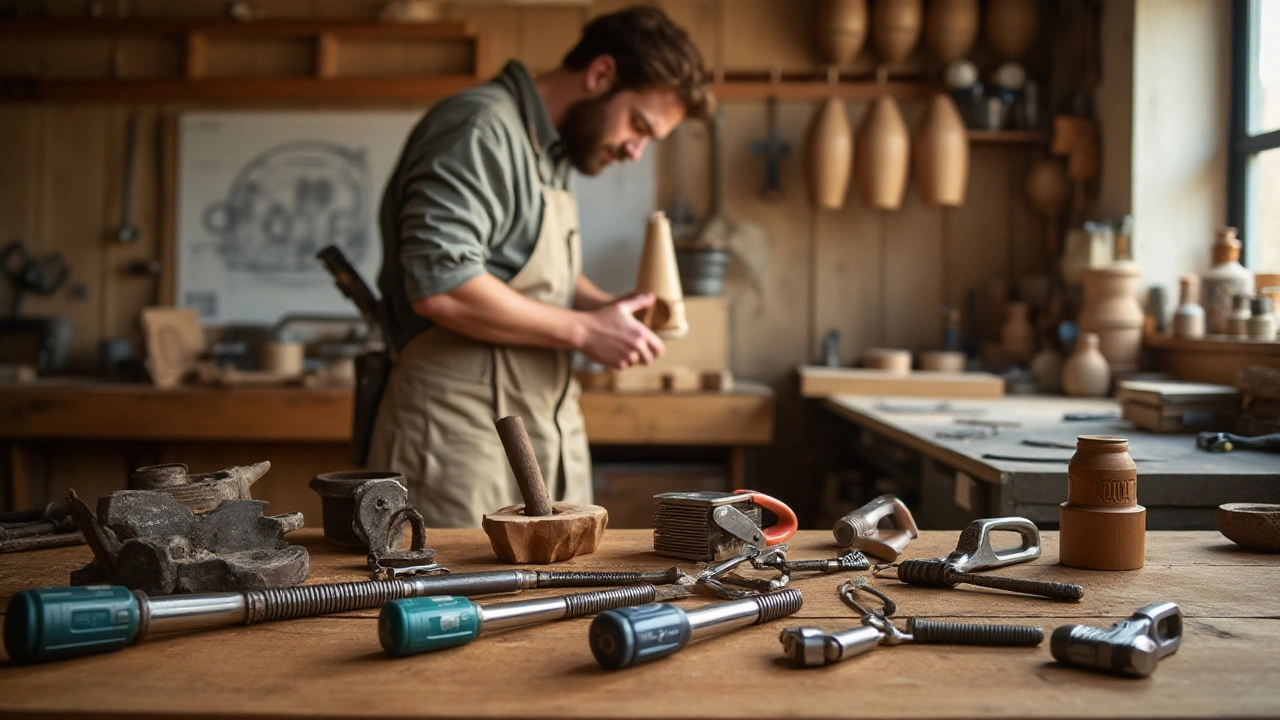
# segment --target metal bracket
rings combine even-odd
[[[1040,536],[1037,528],[1030,520],[1020,517],[1004,517],[974,520],[961,534],[955,550],[942,560],[962,572],[977,572],[1029,561],[1039,558],[1041,554]],[[990,534],[999,531],[1015,532],[1022,538],[1019,546],[999,550],[993,549]]]

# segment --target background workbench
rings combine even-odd
[[[8,478],[7,500],[11,507],[26,507],[43,495],[58,500],[72,487],[88,498],[123,487],[132,468],[164,462],[185,462],[197,473],[269,459],[274,467],[254,488],[255,497],[270,501],[272,512],[300,511],[318,517],[320,500],[305,485],[317,473],[351,468],[347,458],[352,408],[351,388],[226,388],[184,387],[162,390],[147,385],[73,381],[43,381],[32,385],[0,387],[0,450],[10,455],[0,472]],[[740,382],[732,391],[687,393],[584,391],[580,401],[592,447],[649,446],[711,449],[727,466],[730,486],[745,487],[748,448],[770,444],[773,437],[774,395],[770,387]]]
[[[915,398],[882,398],[842,395],[825,398],[824,405],[832,414],[851,423],[859,456],[884,473],[899,479],[919,493],[920,501],[915,517],[923,527],[962,527],[974,518],[1013,515],[1025,516],[1041,526],[1057,526],[1059,504],[1067,499],[1067,463],[1074,450],[1026,446],[1023,439],[1073,444],[1078,435],[1126,436],[1138,468],[1138,501],[1148,509],[1147,529],[1213,529],[1215,507],[1228,502],[1280,502],[1280,457],[1257,452],[1209,453],[1196,448],[1194,435],[1149,433],[1119,419],[1121,405],[1111,400],[1041,396],[951,400],[944,411],[934,410],[940,402]],[[938,437],[979,428],[955,422],[963,420],[1018,422],[1019,427],[1003,427],[987,438]],[[1114,414],[1115,420],[1064,421],[1064,413]],[[985,455],[1061,460],[1057,462],[991,459]]]
[[[884,578],[872,582],[898,602],[900,615],[997,621],[1043,626],[1047,640],[1038,648],[889,646],[826,668],[792,669],[782,654],[777,635],[787,625],[815,625],[830,631],[855,627],[858,622],[836,596],[837,576],[796,580],[806,603],[796,616],[694,643],[673,657],[615,672],[599,669],[588,648],[586,618],[485,635],[465,647],[394,660],[384,657],[376,636],[376,611],[148,638],[119,652],[35,666],[0,665],[0,715],[131,717],[142,715],[293,717],[297,716],[595,718],[776,718],[1109,717],[1274,716],[1280,712],[1280,595],[1280,564],[1276,556],[1244,553],[1215,532],[1148,532],[1146,568],[1129,572],[1078,571],[1056,565],[1057,535],[1043,533],[1044,556],[1034,563],[1003,569],[1002,574],[1078,582],[1086,588],[1082,602],[1065,603],[974,588],[943,590],[909,587]],[[1058,625],[1081,622],[1105,627],[1153,601],[1177,601],[1186,617],[1183,645],[1147,680],[1107,676],[1059,666],[1050,657],[1047,637]],[[68,572],[92,557],[87,547],[0,556],[0,593],[6,598],[26,586],[65,584]],[[651,554],[651,532],[610,530],[599,552],[556,566],[562,568],[668,567],[672,561]],[[442,562],[456,571],[492,569],[495,562],[481,531],[431,531],[428,540]],[[331,552],[315,529],[294,534],[312,553],[312,583],[363,579],[364,556]],[[791,558],[828,557],[836,551],[829,532],[805,531],[792,540]],[[907,550],[906,557],[939,557],[955,546],[955,532],[925,532]]]

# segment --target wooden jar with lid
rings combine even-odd
[[[1137,478],[1136,465],[1128,453],[1128,442],[1126,438],[1082,435],[1077,437],[1077,449],[1070,462],[1068,470],[1068,501],[1060,505],[1060,563],[1072,567],[1097,570],[1129,570],[1144,567],[1146,509],[1137,503]]]

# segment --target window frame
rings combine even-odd
[[[1255,240],[1249,222],[1249,201],[1248,172],[1250,159],[1264,151],[1271,150],[1280,151],[1280,128],[1258,134],[1250,134],[1248,125],[1250,104],[1252,100],[1252,74],[1258,53],[1255,17],[1256,4],[1262,0],[1233,0],[1231,35],[1231,109],[1228,169],[1227,223],[1239,229],[1245,242],[1240,261],[1248,267]]]

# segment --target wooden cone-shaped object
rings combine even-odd
[[[823,59],[826,63],[839,66],[850,64],[861,49],[865,41],[867,32],[867,15],[866,0],[822,0],[817,17],[817,43]]]
[[[648,223],[636,289],[637,293],[652,292],[656,297],[655,303],[642,319],[647,325],[661,336],[667,338],[682,338],[688,333],[688,326],[670,224],[663,211],[656,211],[651,215]]]
[[[1009,61],[1021,59],[1028,51],[1034,42],[1038,31],[1040,0],[989,0],[985,22],[986,38],[1001,60]]]
[[[551,502],[530,440],[520,416],[508,416],[497,421],[496,426],[525,504],[503,508],[482,518],[482,526],[496,555],[505,562],[547,564],[594,552],[597,548],[607,525],[607,512],[604,507]]]
[[[955,208],[964,204],[969,170],[969,146],[967,132],[962,120],[952,101],[946,94],[937,93],[930,101],[924,117],[915,130],[912,152],[916,183],[922,199],[927,203]]]
[[[872,41],[881,59],[886,63],[897,63],[909,57],[919,41],[923,27],[923,13],[922,0],[877,0],[873,3],[872,14]]]
[[[854,155],[856,179],[859,193],[865,205],[876,209],[897,210],[902,202],[907,182],[910,150],[910,135],[897,103],[892,97],[880,96],[872,105],[857,132]]]
[[[940,63],[945,64],[964,58],[972,48],[977,38],[980,17],[978,0],[931,0],[927,12],[925,27],[925,43],[929,50]]]
[[[827,100],[816,115],[810,128],[806,145],[806,161],[809,189],[812,200],[817,207],[834,210],[841,209],[844,205],[852,170],[853,152],[853,131],[843,101],[833,96]]]

